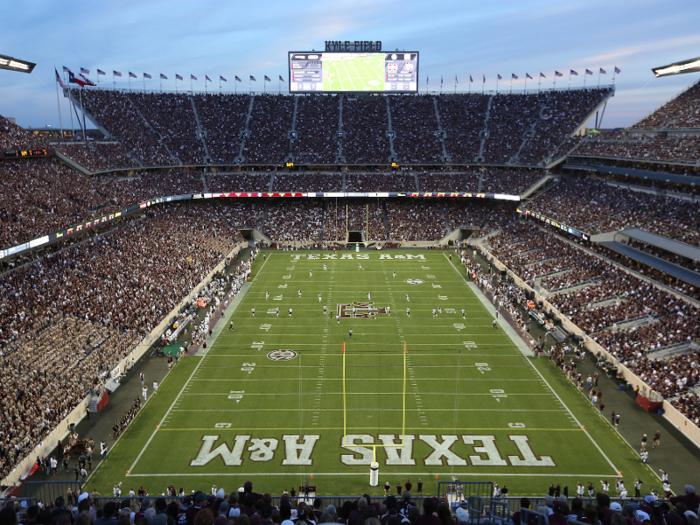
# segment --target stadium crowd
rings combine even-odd
[[[626,273],[616,266],[571,245],[530,223],[517,222],[488,240],[493,254],[519,276],[533,285],[557,292],[547,300],[608,351],[649,381],[651,387],[666,397],[678,395],[696,384],[700,367],[700,356],[697,352],[685,353],[679,357],[651,361],[645,356],[666,346],[692,341],[700,341],[700,329],[695,321],[700,313],[694,306],[636,277]],[[679,383],[676,379],[680,376],[686,379]]]
[[[696,135],[675,134],[667,136],[654,135],[654,136],[633,137],[623,136],[614,140],[607,136],[600,138],[587,138],[575,151],[576,156],[605,157],[611,157],[623,159],[632,159],[646,161],[663,161],[695,164],[700,158],[700,141]]]
[[[394,135],[393,144],[397,162],[405,164],[436,164],[442,162],[443,156],[443,147],[441,138],[437,134],[438,126],[434,96],[408,96],[406,97],[389,97],[391,116],[391,124]]]
[[[246,128],[246,122],[250,106],[251,98],[249,94],[203,95],[199,94],[192,97],[197,113],[211,160],[215,164],[233,164],[237,160],[243,138],[241,133]]]
[[[311,164],[315,163],[330,164],[335,163],[339,150],[338,134],[339,126],[339,107],[338,96],[308,96],[306,97],[299,97],[296,111],[295,132],[291,150],[296,163]]]
[[[5,390],[15,392],[16,396],[5,396],[0,400],[5,414],[0,431],[4,437],[0,455],[0,471],[5,478],[16,462],[28,453],[90,392],[98,389],[112,369],[183,299],[240,240],[234,225],[243,217],[255,214],[252,204],[245,203],[238,207],[219,204],[149,208],[143,219],[130,219],[125,226],[34,260],[0,276],[2,295],[0,302],[0,382]],[[206,222],[207,228],[197,227]]]
[[[658,108],[649,115],[634,125],[631,129],[700,129],[700,86],[697,82],[664,105]]]

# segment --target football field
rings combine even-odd
[[[360,57],[333,59],[324,56],[323,67],[323,91],[384,91],[385,65],[385,54],[379,54]]]
[[[255,260],[252,282],[233,313],[234,331],[228,330],[229,320],[205,356],[183,358],[110,453],[109,457],[88,482],[104,494],[117,482],[160,494],[171,482],[178,488],[207,490],[214,483],[231,491],[252,479],[259,491],[277,494],[310,481],[321,495],[384,494],[381,485],[423,480],[426,494],[436,494],[438,481],[448,481],[453,476],[466,481],[495,481],[510,488],[510,495],[544,495],[550,484],[568,485],[574,495],[576,482],[593,482],[598,492],[603,478],[612,483],[621,471],[628,486],[639,476],[650,488],[658,483],[637,456],[581,394],[545,359],[534,360],[518,347],[501,326],[493,328],[493,316],[465,280],[463,267],[440,251],[347,252],[273,251]],[[369,488],[369,464],[377,457],[380,488]]]

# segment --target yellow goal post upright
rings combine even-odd
[[[402,417],[401,440],[400,444],[375,444],[371,445],[373,452],[373,465],[376,465],[376,450],[378,447],[385,448],[403,448],[405,444],[406,406],[406,390],[407,368],[407,361],[406,344],[404,341],[403,346],[403,376],[402,399]],[[347,446],[346,438],[347,434],[347,413],[346,390],[346,352],[345,343],[342,344],[342,375],[343,397],[343,447]]]

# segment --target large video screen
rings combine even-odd
[[[418,92],[418,52],[385,52],[363,53],[333,52],[289,52],[289,70],[290,93],[319,92]]]

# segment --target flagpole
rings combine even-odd
[[[58,89],[58,82],[59,81],[55,80],[56,87],[57,103],[59,118],[59,123],[61,134],[61,141],[63,141],[64,135],[62,125],[62,119],[60,105],[60,101]],[[56,67],[55,70],[56,72]]]
[[[143,77],[144,95],[146,93],[145,78],[145,74]]]
[[[457,75],[455,78],[455,88],[454,92],[456,95],[457,83]]]
[[[570,91],[570,87],[571,73],[571,69],[570,71],[568,81],[568,88]]]
[[[538,94],[540,93],[541,85],[541,74],[538,78]]]
[[[191,85],[191,95],[193,91],[193,89],[192,85],[193,87],[192,80],[192,74],[191,77],[190,81]]]
[[[482,95],[484,94],[485,88],[485,76],[482,76]]]
[[[600,73],[601,75],[600,69],[601,69],[599,66],[598,80],[597,87],[601,86],[600,85]]]
[[[131,74],[129,71],[128,76],[129,88],[129,92],[131,92],[131,86],[130,84]]]
[[[97,86],[99,90],[99,76],[100,76],[98,72],[97,75]]]
[[[615,83],[615,79],[617,68],[615,64],[613,71],[613,86]]]
[[[87,135],[86,124],[84,108],[82,97],[83,88],[81,88],[80,92],[80,96],[81,110],[83,118],[83,125],[84,141],[87,147]]]
[[[470,94],[471,85],[472,81],[471,74],[470,76],[470,80],[468,86],[468,94]]]
[[[527,90],[527,72],[526,75],[524,85],[524,91],[526,94]]]
[[[512,89],[513,79],[511,75],[510,86],[510,94],[512,94]]]
[[[162,92],[162,77],[159,77],[160,89],[161,94]]]
[[[499,80],[497,75],[497,85],[496,94],[498,94],[498,86]]]
[[[584,90],[586,85],[586,80],[587,74],[585,70],[584,73],[584,86],[583,84]]]
[[[113,72],[113,89],[116,90],[116,83],[115,79],[114,70]]]
[[[74,130],[73,113],[72,102],[72,98],[69,96],[69,111],[71,119],[71,139],[74,139]],[[69,90],[69,95],[70,95],[71,92]]]

